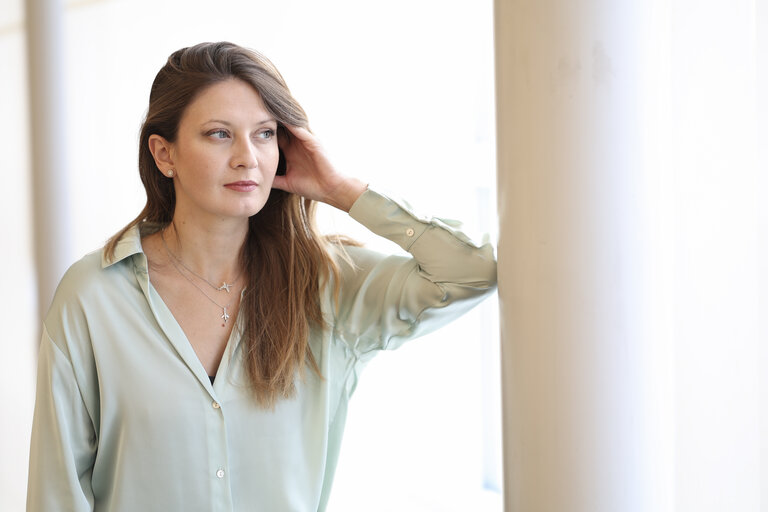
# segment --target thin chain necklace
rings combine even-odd
[[[167,253],[172,264],[179,274],[183,277],[202,293],[207,299],[222,310],[221,318],[224,322],[220,325],[224,328],[230,316],[227,310],[230,306],[231,302],[223,306],[214,300],[188,276],[184,274],[176,263],[172,254],[168,248],[161,232],[161,237]]]
[[[161,239],[166,251],[174,259],[186,270],[207,283],[212,288],[217,291],[225,291],[230,294],[230,288],[236,284],[242,275],[242,270],[231,284],[223,281],[222,285],[218,287],[185,265],[181,258],[171,251],[170,250],[164,237],[164,231],[161,231]],[[175,225],[174,226],[174,230],[176,230]]]

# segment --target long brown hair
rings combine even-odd
[[[294,396],[296,374],[303,376],[306,365],[322,378],[308,341],[311,328],[324,328],[320,304],[320,288],[338,273],[330,242],[318,233],[314,220],[315,202],[274,188],[262,210],[249,219],[249,230],[239,257],[249,279],[240,308],[244,323],[242,347],[245,367],[255,400],[263,407],[273,407],[277,400]],[[113,257],[117,242],[130,228],[144,221],[167,226],[172,220],[175,204],[173,182],[161,174],[149,149],[149,135],[158,134],[173,143],[176,139],[180,120],[187,106],[207,87],[235,77],[251,85],[260,95],[266,108],[277,121],[279,136],[291,138],[284,124],[308,128],[307,115],[292,96],[283,78],[271,62],[257,52],[226,42],[200,44],[173,52],[156,76],[151,89],[148,111],[140,133],[139,156],[139,171],[147,196],[146,205],[136,218],[107,242],[105,250],[108,257]]]

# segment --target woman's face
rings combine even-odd
[[[198,219],[202,221],[239,217],[245,219],[259,212],[267,200],[278,165],[277,122],[267,111],[259,94],[248,84],[238,79],[231,79],[208,87],[187,107],[181,118],[176,141],[170,145],[170,155],[175,172],[176,214],[187,220]]]

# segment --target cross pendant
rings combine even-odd
[[[225,307],[222,308],[223,312],[223,313],[221,317],[226,323],[230,316],[227,312],[227,308]]]
[[[230,288],[234,285],[228,283],[224,281],[222,285],[217,289],[220,291],[224,290],[225,291],[228,293],[230,292]]]

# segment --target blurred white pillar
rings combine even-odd
[[[765,203],[765,197],[768,186],[768,148],[765,142],[768,138],[768,5],[763,2],[756,4],[757,40],[757,62],[758,80],[757,95],[758,105],[757,116],[759,140],[758,167],[763,170],[758,176],[758,188],[762,206],[759,211],[758,231],[759,257],[760,264],[759,273],[759,310],[762,312],[768,311],[768,263],[768,227],[768,207]],[[761,350],[760,355],[760,392],[759,396],[760,412],[760,486],[760,512],[768,512],[768,342],[768,319],[763,312],[760,323]]]
[[[653,346],[649,342],[649,221],[643,208],[646,184],[642,171],[644,126],[641,41],[644,36],[643,2],[616,2],[612,0],[495,0],[498,149],[498,193],[500,222],[499,267],[502,339],[505,511],[526,512],[639,512],[667,510],[670,502],[669,476],[672,470],[657,437],[662,414],[652,402],[660,392],[648,386]]]
[[[64,92],[63,9],[62,0],[26,0],[26,25],[30,95],[31,150],[34,231],[39,317],[43,317],[48,308],[56,286],[71,259],[67,158],[66,101]]]

